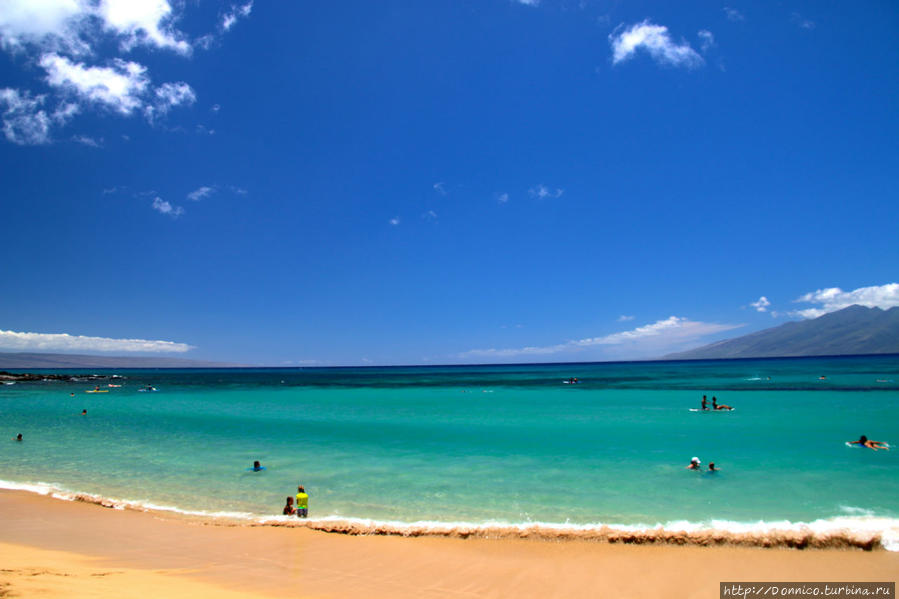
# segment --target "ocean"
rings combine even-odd
[[[0,385],[0,416],[7,441],[0,443],[0,486],[136,509],[167,510],[204,518],[225,518],[255,525],[281,525],[298,520],[280,515],[286,498],[302,483],[310,496],[308,526],[365,533],[575,537],[597,537],[636,542],[746,542],[756,544],[881,546],[899,551],[899,450],[877,451],[845,445],[862,435],[899,446],[899,356],[881,356],[711,361],[432,367],[91,371],[122,378],[94,381],[45,381]],[[698,412],[703,394],[736,408],[732,411]],[[702,461],[702,471],[685,469],[694,455]],[[256,459],[267,468],[259,473],[248,469]],[[85,393],[97,384],[108,393]],[[705,471],[712,461],[721,471]],[[157,392],[138,391],[150,384]]]

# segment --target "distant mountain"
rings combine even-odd
[[[899,353],[899,306],[885,310],[854,305],[841,310],[826,314],[814,319],[787,323],[737,338],[721,341],[692,350],[666,355],[663,359],[715,359],[765,357],[790,357],[801,356]]]
[[[67,354],[39,353],[6,353],[0,352],[0,369],[32,369],[63,368],[76,369],[95,368],[99,369],[110,368],[199,368],[232,367],[239,365],[232,364],[163,357],[121,357]]]

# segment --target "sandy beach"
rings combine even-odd
[[[719,581],[894,581],[899,570],[899,554],[886,551],[770,549],[733,547],[636,546],[580,541],[552,542],[528,540],[413,538],[332,534],[300,528],[236,526],[58,500],[24,492],[0,491],[0,516],[4,522],[0,538],[0,596],[79,597],[250,597],[593,597],[718,597]]]

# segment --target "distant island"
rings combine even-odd
[[[665,355],[663,359],[679,360],[684,359],[712,359],[841,355],[886,354],[899,353],[899,306],[886,310],[853,305],[841,310],[823,315],[814,319],[791,322],[743,336],[718,342],[691,350]]]
[[[133,357],[84,355],[76,354],[42,353],[8,353],[0,352],[0,369],[45,369],[49,368],[88,369],[93,368],[100,369],[161,368],[208,368],[239,367],[239,364],[211,362],[177,358],[161,357]]]

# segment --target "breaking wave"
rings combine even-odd
[[[899,553],[899,519],[876,516],[867,509],[845,506],[840,507],[843,515],[808,522],[774,521],[742,522],[714,519],[702,522],[674,521],[652,525],[598,523],[582,524],[486,522],[482,523],[422,521],[412,522],[388,521],[332,516],[302,520],[289,516],[263,516],[246,512],[214,512],[183,509],[140,500],[115,499],[87,493],[69,491],[47,483],[26,484],[0,480],[0,488],[34,493],[62,500],[89,503],[112,509],[170,513],[186,517],[212,520],[211,524],[230,526],[300,527],[324,532],[354,535],[504,539],[524,539],[548,541],[588,541],[618,544],[653,544],[711,546],[744,546],[774,548],[856,548],[866,550],[883,549]]]

